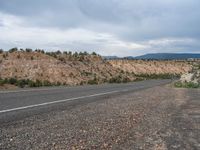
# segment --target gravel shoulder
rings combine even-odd
[[[5,124],[0,126],[0,149],[22,149],[20,150],[29,149],[83,149],[122,149],[126,150],[131,149],[136,149],[164,150],[170,149],[191,150],[200,149],[200,89],[175,89],[168,86],[158,86],[156,87],[123,95],[116,97],[106,98],[101,101],[92,102],[87,104],[81,105],[68,110],[52,112],[50,113],[30,117],[23,120]]]

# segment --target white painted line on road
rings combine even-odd
[[[105,95],[114,93],[121,92],[119,91],[115,90],[117,91],[113,91],[101,93],[91,95],[83,96],[72,98],[61,100],[60,100],[49,102],[38,104],[26,106],[14,108],[13,109],[1,110],[0,113],[4,113],[14,111],[21,110],[25,109],[30,108],[41,106],[49,105],[51,104],[60,103],[68,101],[80,99],[93,97]]]

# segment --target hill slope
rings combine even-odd
[[[6,52],[0,53],[0,78],[4,79],[7,78],[14,78],[19,80],[24,79],[28,79],[34,81],[48,82],[56,84],[72,85],[89,84],[98,84],[106,82],[111,82],[109,83],[118,82],[124,82],[133,81],[137,78],[139,74],[163,74],[167,73],[174,74],[181,74],[189,71],[191,68],[189,64],[185,62],[178,62],[170,61],[166,62],[158,61],[127,61],[119,60],[109,61],[103,60],[100,56],[96,55],[75,55],[59,53],[59,54],[48,55],[44,53],[38,52],[25,52],[17,51],[12,53]]]
[[[184,61],[180,62],[176,61],[156,61],[154,60],[150,61],[138,60],[111,60],[109,61],[115,69],[116,68],[117,68],[122,70],[126,72],[133,73],[136,75],[147,74],[182,74],[187,72],[191,70],[192,67],[188,63]]]

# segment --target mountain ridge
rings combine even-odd
[[[200,59],[200,53],[147,53],[149,54],[145,54],[140,56],[132,57],[134,59],[150,59],[165,60],[173,60],[178,59],[176,60],[185,59]]]

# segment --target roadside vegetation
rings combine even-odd
[[[125,83],[138,81],[154,79],[171,79],[176,77],[179,75],[173,76],[175,75],[165,74],[161,74],[155,75],[157,74],[149,75],[145,74],[139,75],[138,74],[134,80],[132,80],[126,76],[122,76],[124,75],[122,74],[115,76],[108,79],[102,79],[95,77],[93,79],[86,81],[81,81],[79,85],[83,85],[87,84],[92,85],[106,83]],[[9,84],[14,85],[21,88],[28,87],[34,87],[51,86],[66,86],[66,84],[65,83],[55,82],[57,83],[52,83],[47,80],[43,81],[38,80],[34,81],[29,79],[24,79],[10,78],[6,78],[4,79],[0,78],[0,86],[2,86],[6,84]],[[180,85],[180,83],[175,83],[176,87],[196,87],[198,86],[191,83],[186,85]],[[200,86],[200,85],[198,85],[199,88]]]
[[[48,81],[41,81],[39,80],[33,81],[29,79],[22,79],[10,78],[6,78],[4,79],[0,78],[0,86],[2,86],[6,84],[9,84],[17,86],[21,88],[28,87],[34,87],[49,86],[59,86],[62,84],[58,82],[56,83],[51,83]]]
[[[174,86],[177,88],[200,88],[200,84],[191,82],[184,82],[184,83],[180,81],[176,82],[175,81]]]
[[[167,73],[161,74],[157,74],[153,73],[155,74],[136,74],[135,76],[139,78],[141,78],[145,80],[150,79],[171,79],[178,78],[181,76],[178,74],[171,74]]]

